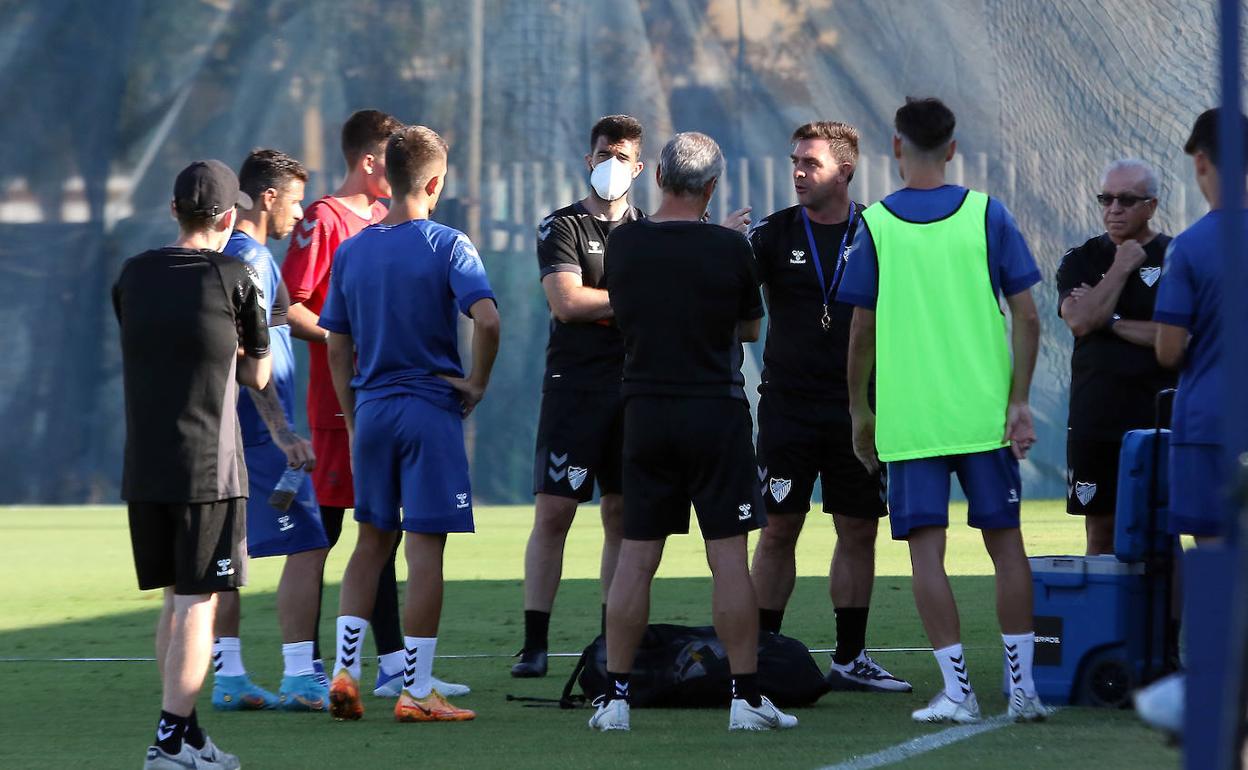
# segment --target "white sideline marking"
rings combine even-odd
[[[77,663],[132,662],[152,662],[156,659],[150,657],[0,657],[0,663],[31,663],[35,662],[50,663],[54,662]],[[511,654],[474,653],[476,654],[453,654],[435,655],[435,659],[459,660],[478,659],[505,659],[517,657]],[[898,647],[896,648],[870,648],[869,653],[898,653],[931,652],[931,647]],[[579,658],[582,652],[558,652],[547,655],[552,658]],[[834,652],[834,648],[826,649],[809,649],[810,654],[830,654]]]
[[[1007,726],[1012,723],[1006,715],[998,715],[976,724],[955,726],[935,733],[919,737],[872,754],[853,758],[838,764],[826,766],[819,770],[869,770],[886,766],[945,747],[969,738]]]

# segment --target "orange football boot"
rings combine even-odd
[[[358,720],[362,718],[364,710],[359,693],[358,683],[345,669],[334,676],[329,692],[330,712],[334,719],[339,721],[348,720]]]
[[[401,722],[414,722],[467,721],[475,719],[476,714],[471,710],[456,707],[450,703],[435,689],[426,698],[417,699],[404,689],[395,707],[395,720]]]

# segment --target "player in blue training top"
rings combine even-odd
[[[243,664],[239,637],[240,605],[238,592],[222,594],[218,608],[214,649],[213,707],[226,710],[273,709],[325,711],[329,694],[323,673],[315,671],[313,657],[321,574],[329,547],[310,478],[304,475],[287,511],[275,510],[268,500],[287,468],[310,470],[316,462],[310,442],[292,431],[295,365],[286,315],[290,300],[278,267],[265,242],[270,237],[280,239],[289,235],[302,215],[301,203],[308,173],[296,159],[276,150],[262,149],[251,152],[239,170],[240,187],[252,197],[253,207],[239,212],[238,221],[223,252],[246,263],[257,278],[269,325],[273,365],[272,379],[264,391],[247,390],[239,395],[238,410],[249,480],[247,543],[250,557],[286,556],[277,596],[285,672],[277,698],[250,682]]]
[[[1172,240],[1164,262],[1163,276],[1154,311],[1154,320],[1158,322],[1155,344],[1156,357],[1161,365],[1179,370],[1180,376],[1172,415],[1170,447],[1170,533],[1192,535],[1198,547],[1217,545],[1227,533],[1226,485],[1231,481],[1225,460],[1222,407],[1225,402],[1225,347],[1230,345],[1222,330],[1222,280],[1225,262],[1220,231],[1225,214],[1220,207],[1218,108],[1199,115],[1183,150],[1192,157],[1199,190],[1210,205],[1210,212]],[[1183,731],[1186,674],[1181,672],[1162,679],[1136,694],[1135,705],[1142,719],[1175,735]],[[1244,135],[1248,138],[1248,118],[1242,118]],[[1248,226],[1241,238],[1248,243]]]
[[[442,602],[442,561],[447,532],[473,532],[472,501],[462,422],[484,395],[498,347],[500,320],[481,259],[466,235],[428,219],[441,193],[447,170],[447,145],[434,131],[422,126],[409,126],[392,135],[385,149],[385,170],[394,195],[387,217],[342,244],[336,254],[328,296],[318,323],[330,332],[329,366],[350,434],[359,536],[342,581],[334,674],[330,690],[330,711],[336,719],[360,719],[364,710],[359,698],[360,648],[374,600],[376,581],[400,531],[404,531],[408,578],[404,609],[405,685],[394,710],[397,721],[463,721],[476,717],[472,711],[454,707],[431,686],[431,675]],[[457,322],[460,311],[473,319],[472,369],[465,377],[457,346]]]
[[[855,454],[872,471],[877,464],[875,419],[868,389],[877,351],[876,319],[878,298],[880,362],[892,361],[899,336],[915,334],[915,328],[940,328],[939,345],[975,345],[977,357],[998,361],[1009,370],[914,372],[965,388],[969,403],[977,394],[987,394],[977,414],[983,416],[971,436],[950,425],[931,424],[927,430],[975,440],[924,445],[911,439],[900,458],[892,448],[887,476],[890,523],[894,538],[907,540],[913,565],[915,601],[941,670],[944,687],[925,708],[912,712],[916,722],[975,722],[981,718],[978,702],[967,676],[956,605],[944,566],[951,474],[956,473],[969,502],[969,524],[981,531],[996,573],[998,615],[1010,680],[1009,716],[1021,722],[1043,719],[1049,712],[1037,696],[1032,673],[1034,642],[1030,569],[1019,527],[1022,490],[1019,465],[1036,439],[1027,399],[1038,346],[1039,320],[1029,289],[1042,277],[1021,233],[1003,204],[981,193],[945,183],[945,167],[956,151],[955,116],[939,99],[910,99],[896,112],[893,151],[906,186],[868,209],[849,253],[836,299],[856,306],[849,345],[848,381]],[[894,415],[910,405],[893,379],[886,383],[882,373],[877,396]],[[999,307],[1003,295],[1011,310],[1012,332],[1008,352]],[[923,296],[929,281],[966,296]],[[899,305],[913,296],[919,298],[914,308]],[[880,264],[889,268],[881,291]],[[980,283],[986,261],[987,285]]]

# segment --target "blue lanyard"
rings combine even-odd
[[[852,201],[850,201],[845,231],[839,248],[833,282],[829,285],[825,280],[821,262],[809,218],[804,207],[800,209],[804,226],[808,240],[808,244],[820,286],[823,300],[820,322],[823,329],[827,332],[831,327],[831,318],[829,310],[833,295],[839,282],[847,256],[850,233],[853,231],[856,209]]]

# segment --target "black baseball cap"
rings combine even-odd
[[[215,216],[237,205],[249,209],[253,205],[251,197],[240,190],[239,181],[234,171],[221,161],[212,159],[193,162],[179,173],[175,181],[173,195],[174,205],[179,213],[189,215]]]

